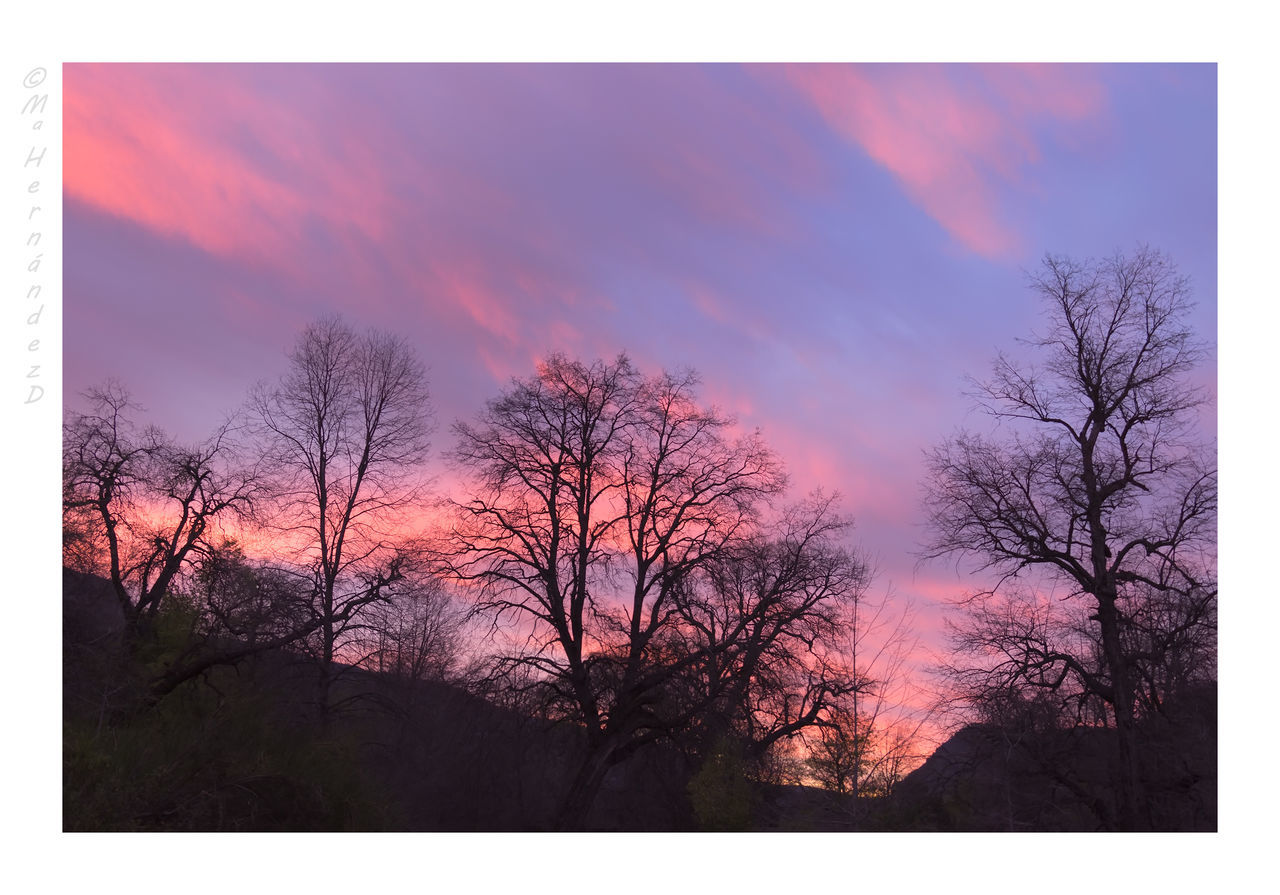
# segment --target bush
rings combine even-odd
[[[690,782],[688,788],[692,805],[700,830],[730,832],[749,830],[752,824],[754,787],[747,774],[747,765],[737,749],[730,744],[723,744],[710,755]]]

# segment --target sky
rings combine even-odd
[[[1126,863],[1114,855],[1099,857],[1109,877],[1149,885],[1154,878],[1173,891],[1210,886],[1224,864],[1249,867],[1265,849],[1252,839],[1266,830],[1269,786],[1252,771],[1257,750],[1256,705],[1265,704],[1270,671],[1261,664],[1271,651],[1276,601],[1267,599],[1271,551],[1269,498],[1274,492],[1274,477],[1265,474],[1273,455],[1267,414],[1256,413],[1274,376],[1274,302],[1270,302],[1277,190],[1274,117],[1258,113],[1272,101],[1266,85],[1275,79],[1271,33],[1251,6],[1223,6],[1212,13],[1151,2],[1116,3],[1112,0],[1083,0],[1066,15],[1060,10],[1003,0],[958,5],[926,0],[908,5],[835,4],[825,0],[803,0],[785,5],[649,0],[641,10],[629,4],[602,5],[584,0],[556,0],[532,5],[490,0],[472,4],[396,4],[367,0],[354,15],[348,6],[318,4],[302,26],[292,5],[228,0],[213,14],[206,8],[144,0],[99,5],[57,0],[50,3],[17,6],[7,12],[16,41],[9,56],[11,108],[20,108],[32,91],[18,89],[23,76],[34,66],[45,66],[54,93],[44,133],[49,139],[50,162],[60,163],[62,109],[55,108],[62,77],[62,60],[260,59],[450,59],[598,60],[603,59],[968,59],[1183,60],[1221,63],[1215,68],[1131,66],[1092,69],[1093,79],[1102,83],[1102,106],[1084,120],[1064,120],[1051,115],[1013,115],[1007,104],[997,103],[998,115],[1017,127],[1036,154],[1022,157],[1013,179],[989,167],[971,148],[955,154],[987,194],[1000,197],[997,210],[1008,227],[1024,237],[1017,257],[991,258],[966,249],[922,206],[920,187],[913,193],[907,180],[882,159],[863,149],[855,137],[830,125],[813,102],[795,92],[781,102],[793,127],[823,150],[828,179],[833,162],[844,192],[831,192],[829,179],[801,200],[826,209],[827,250],[865,274],[879,262],[897,261],[882,283],[907,285],[896,298],[974,301],[974,295],[1003,303],[1005,313],[985,316],[991,331],[966,331],[945,342],[953,354],[963,353],[963,371],[981,373],[994,350],[1023,332],[1034,316],[1020,268],[1033,267],[1044,250],[1102,254],[1131,240],[1149,242],[1170,252],[1192,278],[1201,306],[1194,323],[1206,334],[1214,333],[1216,272],[1222,290],[1221,415],[1224,513],[1222,519],[1222,576],[1234,598],[1224,603],[1221,660],[1223,687],[1221,797],[1224,834],[1196,843],[1196,861],[1185,862],[1185,844],[1156,839],[1135,842],[1126,852],[1141,859]],[[65,209],[43,203],[55,222],[41,247],[53,273],[45,292],[56,300],[48,307],[40,336],[48,400],[26,405],[27,306],[12,305],[9,325],[4,328],[10,342],[11,400],[5,413],[8,438],[0,440],[10,478],[10,501],[23,512],[7,516],[4,544],[10,560],[9,569],[17,587],[50,596],[39,603],[45,628],[57,629],[58,545],[54,494],[58,487],[59,413],[64,391],[70,400],[84,383],[104,377],[70,352],[73,348],[83,354],[95,339],[84,316],[86,304],[111,300],[120,308],[152,291],[166,292],[166,299],[217,309],[212,288],[198,277],[183,278],[179,285],[164,282],[164,254],[173,268],[185,256],[206,279],[245,266],[232,264],[229,251],[217,256],[168,228],[138,224],[135,212],[105,210],[68,190]],[[1062,857],[1053,837],[1022,841],[1012,853],[998,837],[941,838],[929,841],[931,861],[919,862],[919,840],[890,836],[876,839],[874,848],[829,840],[815,862],[810,841],[793,840],[794,854],[770,842],[769,853],[783,860],[759,859],[755,840],[699,838],[695,848],[668,837],[661,844],[685,873],[712,865],[718,879],[749,881],[756,887],[788,884],[799,860],[810,875],[845,884],[852,866],[860,879],[902,885],[904,866],[918,888],[948,884],[986,871],[992,858],[1012,872],[1036,872]],[[12,812],[11,837],[18,836],[33,872],[57,865],[63,878],[83,867],[97,878],[107,866],[130,872],[138,857],[115,841],[58,837],[60,826],[60,728],[56,695],[46,687],[18,687],[11,695],[11,715],[29,720],[22,737],[11,737],[2,750],[12,765],[31,769],[13,783],[19,812]],[[239,366],[244,381],[272,375],[258,370],[282,363],[284,349],[293,335],[292,325],[282,326],[276,335],[260,334],[254,327],[269,325],[263,318],[241,327],[222,321],[217,336],[251,340],[238,355],[209,363],[208,354],[192,358],[165,345],[166,331],[200,335],[207,318],[179,327],[163,307],[133,311],[127,323],[142,330],[128,340],[134,354],[149,355],[147,364],[120,362],[121,351],[105,367],[145,367],[145,381],[130,383],[155,412],[163,409],[177,420],[190,405],[186,425],[195,435],[208,429],[203,417],[222,399],[212,384]],[[497,877],[509,866],[512,882],[530,891],[552,891],[560,882],[556,876],[528,872],[541,858],[542,841],[528,840],[528,860],[492,861],[488,840],[418,840],[406,851],[400,838],[361,840],[362,861],[307,863],[309,841],[272,839],[260,852],[242,846],[228,865],[268,878],[275,868],[286,867],[295,884],[300,868],[315,867],[316,882],[331,885],[337,879],[363,885],[380,874],[394,883],[418,878],[424,852],[447,869],[461,858]],[[25,246],[29,233],[26,199],[27,169],[18,167],[36,138],[23,115],[9,115],[1,125],[10,149],[9,247]],[[935,383],[933,394],[942,409],[925,430],[946,434],[959,423],[975,423],[959,393],[962,373],[939,369],[957,359],[938,353],[912,369]],[[588,868],[615,874],[633,844],[624,837],[586,849],[574,859]],[[209,844],[197,835],[171,846],[164,855],[148,854],[148,861],[180,871],[205,859]],[[886,248],[901,246],[900,236],[870,225],[884,220],[890,208],[897,229],[915,231],[921,263],[907,263]],[[160,147],[135,137],[134,151],[147,151],[148,163],[136,167],[126,182],[158,180],[166,168]],[[41,637],[16,638],[18,667],[47,670],[50,660]],[[279,273],[227,279],[248,287],[254,281],[273,303],[302,289],[281,287],[290,278]],[[1213,145],[1220,126],[1220,268],[1215,268],[1213,188]],[[873,529],[867,522],[868,507],[858,505],[861,538],[910,543],[915,529]],[[945,579],[949,570],[932,568],[916,576],[896,548],[883,550],[893,556],[895,586],[928,578]],[[239,154],[226,131],[247,129],[244,117],[206,107],[202,113],[222,122],[222,145],[230,157]],[[25,251],[7,266],[14,294],[25,294],[30,279],[23,272],[28,256]],[[875,188],[890,204],[875,210],[852,202],[853,187]],[[1079,887],[1074,876],[1038,874],[1044,891],[1067,892]],[[779,297],[775,284],[746,282],[784,308],[798,299],[790,290]],[[337,283],[312,297],[320,308],[344,301]],[[165,371],[199,360],[197,375],[183,385]],[[211,866],[209,874],[189,880],[196,889],[211,891],[224,882]],[[367,114],[391,102],[389,97],[368,93],[358,99]],[[140,98],[137,107],[149,105],[153,115],[169,115],[165,125],[180,128],[170,109]],[[368,200],[372,172],[348,169]],[[184,403],[179,393],[210,382],[206,395]],[[66,257],[65,308],[57,298],[63,249]],[[80,66],[68,65],[65,75],[69,85],[84,83]],[[65,391],[59,373],[63,314],[65,318]],[[86,248],[94,248],[101,269],[89,277]],[[902,463],[915,464],[921,447],[912,443],[903,452]],[[448,390],[437,376],[437,400],[464,382],[459,374]],[[378,114],[395,124],[406,110],[389,107]],[[694,102],[695,94],[685,91],[669,99],[674,106]],[[918,500],[906,492],[898,501],[908,513]],[[481,166],[483,157],[463,155],[460,166]],[[195,197],[185,188],[173,196],[190,207]],[[937,122],[915,121],[914,128],[933,134]],[[493,146],[489,152],[518,154],[519,146]],[[519,854],[520,839],[503,840],[503,848]],[[280,851],[297,848],[296,861],[280,860]],[[56,239],[63,210],[67,221],[65,239]],[[389,165],[387,154],[378,149],[377,171]],[[767,126],[771,138],[784,129],[780,120]],[[709,375],[707,351],[695,363]],[[625,113],[638,119],[647,110],[627,107]],[[229,403],[238,400],[238,385],[227,389]],[[750,369],[752,378],[767,379],[767,370]],[[632,333],[619,326],[635,356]],[[860,413],[863,424],[877,422],[873,413]],[[445,142],[464,133],[451,130],[439,137]],[[908,481],[914,474],[904,466],[897,478]],[[57,187],[56,170],[41,178]],[[850,226],[861,208],[863,227]],[[1215,87],[1219,97],[1217,123],[1213,107]],[[136,104],[116,96],[117,118],[119,106]],[[844,245],[834,252],[831,243],[844,236]],[[294,309],[299,326],[308,313]],[[779,315],[788,326],[795,319],[784,312]],[[643,886],[647,877],[640,873],[633,885]],[[848,247],[855,242],[864,247],[854,254]],[[111,325],[113,338],[125,323]],[[60,853],[70,843],[76,855]],[[247,77],[251,93],[258,77]],[[600,108],[597,119],[613,118]],[[292,256],[303,254],[301,239]],[[782,257],[775,244],[769,257]],[[411,185],[420,198],[422,185]],[[696,124],[703,111],[692,112]]]
[[[923,452],[959,429],[986,426],[964,395],[966,375],[983,376],[997,350],[1012,350],[1038,326],[1040,306],[1026,279],[1047,252],[1087,259],[1148,245],[1168,253],[1192,283],[1194,331],[1212,346],[1217,340],[1217,71],[1213,65],[68,65],[64,66],[64,394],[71,410],[83,390],[114,376],[147,408],[146,419],[189,441],[199,439],[239,405],[254,382],[279,377],[294,338],[306,323],[326,313],[405,336],[428,367],[438,427],[431,462],[441,472],[453,420],[470,419],[514,377],[525,376],[552,350],[590,361],[626,351],[644,372],[691,366],[702,374],[702,397],[763,434],[788,467],[795,500],[816,487],[839,492],[856,526],[853,539],[879,569],[875,589],[915,605],[922,640],[940,646],[944,602],[974,585],[952,562],[919,566]],[[1196,378],[1216,397],[1215,351]],[[1213,404],[1201,424],[1209,437],[1217,432]]]

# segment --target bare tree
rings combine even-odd
[[[1056,689],[1069,679],[1110,708],[1117,732],[1120,825],[1128,830],[1143,826],[1135,741],[1136,683],[1132,656],[1126,653],[1125,628],[1134,619],[1133,600],[1139,592],[1216,595],[1216,475],[1211,453],[1194,438],[1195,413],[1203,398],[1185,379],[1203,354],[1184,323],[1189,287],[1165,255],[1146,250],[1090,264],[1049,256],[1033,285],[1047,303],[1049,329],[1029,342],[1042,359],[1039,364],[1024,364],[1001,354],[990,379],[978,384],[977,396],[986,412],[1011,430],[1001,441],[964,432],[930,453],[926,504],[933,536],[927,558],[962,553],[999,576],[988,597],[1018,575],[1041,571],[1067,588],[1067,598],[1082,601],[1099,650],[1095,661],[1047,636],[1034,619],[1004,615],[1009,624],[999,649],[1016,642],[1011,664],[1001,664],[1002,672],[1036,687]]]
[[[827,722],[815,728],[815,733],[809,737],[808,754],[805,765],[812,776],[820,785],[837,793],[857,796],[865,790],[871,751],[877,734],[872,725],[856,719],[848,708],[836,708],[830,715]]]
[[[63,433],[63,471],[64,561],[79,570],[97,573],[109,579],[132,639],[136,640],[154,620],[171,589],[218,537],[220,521],[248,514],[260,489],[254,474],[237,464],[231,426],[225,423],[205,442],[192,446],[179,445],[155,427],[139,428],[130,417],[138,408],[118,383],[87,392],[91,410],[69,414]]]
[[[1138,587],[1128,604],[1121,636],[1124,652],[1134,668],[1135,703],[1139,712],[1145,716],[1168,713],[1179,708],[1180,702],[1197,691],[1217,683],[1217,588],[1169,589]]]
[[[530,681],[546,695],[548,708],[584,727],[587,750],[559,814],[561,827],[581,826],[609,767],[691,720],[689,708],[672,713],[667,688],[701,660],[696,654],[671,658],[665,635],[683,622],[678,598],[696,572],[754,531],[760,506],[783,488],[784,478],[777,461],[756,433],[732,437],[729,419],[696,405],[693,373],[640,377],[626,357],[588,365],[555,355],[489,405],[475,425],[458,423],[454,459],[470,475],[469,496],[453,505],[455,520],[445,553],[444,571],[473,589],[479,608],[514,631],[517,646],[500,656],[499,673]]]
[[[919,642],[914,632],[914,614],[911,602],[897,600],[889,589],[875,597],[864,590],[855,594],[848,608],[849,616],[842,628],[842,651],[858,686],[839,696],[824,719],[803,733],[806,775],[828,789],[855,797],[848,814],[855,829],[868,812],[864,797],[890,796],[897,784],[924,756],[924,729],[932,717],[927,698],[908,669]]]
[[[848,726],[847,741],[858,749],[859,773],[851,779],[851,795],[890,796],[898,783],[925,757],[925,732],[934,716],[931,701],[910,670],[919,642],[914,629],[914,607],[910,601],[898,601],[888,589],[880,597],[862,596],[854,602],[848,650],[852,665],[866,684],[849,696],[843,722]],[[865,813],[858,807],[855,824]]]
[[[224,423],[209,440],[195,446],[180,446],[156,427],[139,428],[130,413],[139,409],[117,383],[87,393],[93,410],[70,415],[64,429],[63,502],[65,527],[64,560],[69,566],[107,578],[122,611],[130,644],[136,647],[149,637],[158,616],[177,599],[190,613],[190,631],[150,682],[144,703],[155,703],[185,682],[218,665],[231,665],[263,651],[298,643],[320,627],[314,614],[299,611],[311,605],[312,582],[280,568],[248,561],[231,537],[236,528],[250,528],[264,497],[264,482],[258,466],[243,462],[232,424]],[[385,570],[364,580],[366,594],[381,595],[390,584]]]
[[[668,633],[671,655],[698,659],[691,669],[700,738],[708,749],[729,735],[738,740],[750,760],[760,763],[774,746],[799,735],[806,729],[830,723],[834,711],[868,684],[855,670],[845,649],[856,604],[864,595],[871,576],[868,564],[842,544],[852,523],[836,514],[834,497],[818,493],[769,520],[768,533],[755,533],[721,552],[676,595],[681,624]]]
[[[190,592],[202,617],[200,626],[203,632],[212,637],[233,639],[251,646],[261,641],[275,641],[284,638],[301,639],[313,630],[310,580],[289,569],[247,556],[238,542],[228,539],[202,556],[197,566]]]
[[[383,598],[415,560],[403,534],[404,512],[414,505],[421,488],[420,462],[426,454],[429,425],[428,396],[424,368],[403,339],[373,331],[361,336],[338,318],[327,318],[306,326],[290,355],[290,369],[274,387],[259,387],[250,402],[263,442],[263,452],[274,479],[280,543],[293,551],[293,561],[311,574],[314,596],[312,612],[317,623],[315,647],[320,670],[318,700],[322,714],[327,713],[332,680],[345,637],[359,624],[362,608]]]
[[[365,635],[358,640],[363,654],[359,664],[408,685],[427,680],[440,680],[448,677],[461,657],[464,615],[443,581],[433,575],[418,573],[407,577],[384,602],[370,607]]]
[[[217,547],[202,552],[183,598],[190,615],[189,629],[177,652],[151,684],[149,702],[155,703],[182,684],[218,666],[235,665],[249,657],[285,647],[295,648],[320,629],[323,620],[314,613],[315,587],[311,577],[284,565],[247,557],[237,543],[228,539]],[[364,583],[372,598],[384,598],[400,580],[395,568],[375,574]],[[358,606],[346,606],[342,618],[346,622]]]

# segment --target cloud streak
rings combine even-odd
[[[1055,66],[986,66],[973,69],[936,65],[811,66],[789,65],[782,68],[781,77],[811,102],[830,127],[893,174],[913,200],[963,246],[986,257],[1010,257],[1022,249],[1017,229],[1001,205],[1005,188],[1023,186],[1042,157],[1042,122],[1080,125],[1097,118],[1105,110],[1106,90],[1090,68]]]
[[[789,466],[797,496],[815,486],[842,492],[862,543],[906,598],[915,591],[930,632],[943,589],[914,575],[922,449],[967,422],[961,380],[1037,323],[1022,273],[1044,250],[1100,255],[1142,239],[1170,250],[1205,290],[1197,326],[1214,333],[1215,231],[1214,77],[1211,69],[1061,66],[371,66],[69,65],[65,67],[65,384],[70,395],[113,374],[128,382],[159,423],[198,437],[205,420],[238,404],[252,379],[273,376],[303,322],[336,310],[356,323],[404,333],[428,365],[441,423],[472,417],[513,376],[524,376],[551,350],[591,359],[627,351],[643,370],[689,366],[703,374],[703,396],[762,432]]]

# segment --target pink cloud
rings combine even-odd
[[[1066,121],[1081,122],[1097,116],[1107,105],[1106,89],[1095,74],[1095,70],[1088,66],[1030,63],[1026,64],[990,64],[977,67],[985,80],[1009,105],[1012,111],[1021,116],[1046,115]]]
[[[450,303],[463,310],[472,322],[491,335],[508,344],[516,344],[520,339],[519,325],[507,304],[483,285],[479,277],[470,275],[455,267],[442,267],[434,271],[437,282]]]
[[[1006,186],[1022,186],[1029,171],[1040,160],[1042,148],[1033,125],[1044,119],[1077,122],[1096,116],[1105,104],[1105,93],[1088,68],[1065,66],[989,66],[979,69],[981,85],[956,79],[946,66],[829,66],[791,65],[782,67],[783,78],[815,105],[829,126],[891,172],[920,207],[968,249],[988,257],[1005,257],[1020,249],[1018,233],[1001,212],[1001,192]]]
[[[389,298],[409,287],[437,309],[451,309],[492,341],[495,358],[517,346],[544,345],[548,327],[553,341],[573,348],[582,338],[560,320],[561,308],[595,301],[580,285],[538,267],[536,245],[512,252],[491,248],[455,222],[463,209],[469,222],[529,218],[514,196],[470,169],[431,157],[395,131],[397,122],[357,95],[334,89],[307,66],[67,65],[65,79],[65,189],[67,196],[165,237],[181,239],[212,255],[280,272],[309,288],[331,289],[333,271],[352,288],[363,311],[393,312]],[[240,293],[227,300],[242,314],[255,303],[254,297]],[[541,230],[532,224],[523,230],[535,244]],[[325,241],[317,252],[317,233]]]
[[[683,291],[702,315],[715,324],[737,331],[759,344],[772,344],[777,334],[777,327],[772,325],[755,309],[740,302],[735,302],[705,282],[687,278],[683,284]]]
[[[652,154],[635,159],[634,164],[653,188],[662,190],[685,206],[690,213],[703,220],[781,239],[794,228],[794,223],[781,217],[777,208],[767,207],[753,187],[751,170],[737,170],[732,165],[742,165],[743,159],[733,159],[717,147],[699,146],[674,139],[662,155]]]
[[[628,134],[612,147],[618,156],[651,189],[663,192],[691,215],[703,221],[781,239],[798,238],[797,223],[789,209],[770,201],[767,184],[783,184],[793,194],[814,196],[829,188],[831,171],[803,133],[779,124],[779,119],[759,97],[748,98],[726,87],[714,66],[650,66],[635,69],[622,84],[625,89],[661,90],[682,99],[645,109],[645,133],[630,133],[633,123],[627,111],[614,124],[615,133]]]
[[[240,82],[244,72],[236,67],[134,65],[67,65],[64,91],[65,193],[96,208],[168,236],[178,236],[211,253],[277,266],[294,258],[308,220],[319,217],[340,240],[353,231],[371,241],[386,235],[388,191],[370,187],[368,179],[349,176],[354,169],[375,177],[379,162],[365,136],[328,134],[299,104],[271,100],[268,92]]]
[[[735,421],[730,433],[736,436],[741,436],[753,430],[759,419],[759,409],[756,401],[750,393],[736,384],[723,380],[704,380],[698,390],[700,403],[706,406],[714,407]]]

